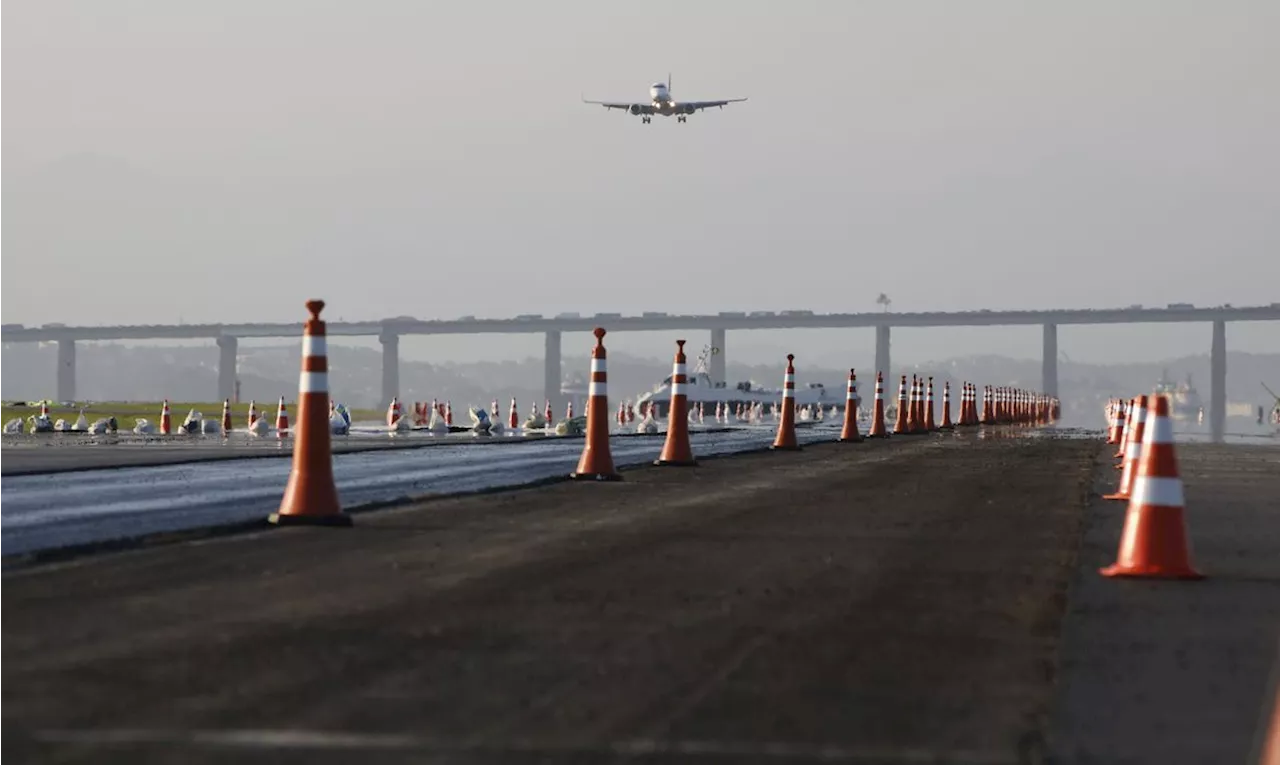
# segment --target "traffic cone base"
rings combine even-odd
[[[1133,511],[1133,517],[1127,519],[1122,545],[1122,559],[1112,565],[1099,570],[1102,575],[1109,577],[1136,577],[1178,579],[1201,579],[1205,576],[1197,571],[1185,557],[1184,551],[1189,549],[1183,509],[1176,507],[1146,507],[1143,511]]]
[[[283,526],[298,526],[303,525],[341,527],[353,527],[353,521],[350,515],[340,511],[335,515],[283,515],[275,512],[269,516],[268,522],[274,525]]]

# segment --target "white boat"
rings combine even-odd
[[[767,388],[753,381],[736,382],[731,388],[724,382],[713,381],[705,368],[709,349],[704,350],[687,382],[687,399],[692,407],[701,402],[708,411],[714,411],[717,403],[727,404],[732,412],[738,404],[753,405],[757,403],[780,404],[782,399],[782,390],[778,388]],[[835,406],[842,409],[845,402],[845,390],[829,391],[820,383],[809,383],[804,385],[796,384],[795,397],[797,407],[812,405],[821,405],[826,409]],[[660,416],[665,416],[671,398],[671,376],[651,390],[637,397],[637,409],[642,411],[648,402],[652,402]]]

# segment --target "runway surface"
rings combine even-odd
[[[286,447],[268,443],[273,459],[222,459],[167,465],[4,477],[0,532],[4,556],[58,547],[263,518],[278,508],[292,464]],[[340,498],[346,508],[421,495],[463,492],[518,485],[573,472],[584,443],[582,438],[496,439],[488,444],[466,436],[440,443],[425,436],[417,441],[421,448],[390,448],[385,435],[367,450],[337,454],[334,463]],[[770,444],[775,433],[770,426],[694,433],[692,439],[696,455],[709,456],[762,448]],[[665,436],[618,435],[611,439],[611,450],[619,466],[644,464],[659,456]],[[838,437],[838,423],[828,421],[797,429],[802,444]],[[171,446],[185,459],[222,448],[215,438],[203,446]],[[113,447],[63,447],[52,448],[68,454],[87,450],[111,460]]]
[[[696,469],[639,468],[620,483],[564,483],[479,497],[446,499],[359,516],[351,529],[280,529],[52,564],[5,575],[4,690],[6,755],[69,762],[604,762],[630,758],[648,762],[917,762],[945,752],[961,762],[1013,762],[1018,751],[1042,749],[1039,718],[1050,706],[1056,637],[1096,443],[1060,440],[983,440],[967,435],[814,446],[800,453],[764,453],[711,461]]]
[[[1210,577],[1200,583],[1103,579],[1096,570],[1114,559],[1125,505],[1097,498],[1117,480],[1108,448],[1095,439],[983,438],[971,432],[726,457],[693,469],[637,468],[618,483],[560,483],[481,496],[439,498],[358,516],[353,529],[277,528],[36,565],[6,572],[3,654],[4,753],[21,762],[580,763],[614,762],[1091,763],[1245,762],[1269,707],[1280,613],[1280,560],[1275,554],[1274,498],[1280,493],[1280,449],[1195,445],[1180,449],[1195,562]]]

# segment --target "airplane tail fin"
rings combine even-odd
[[[671,74],[669,71],[667,82],[667,90],[669,94],[672,92],[672,85]]]

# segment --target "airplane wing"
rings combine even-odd
[[[639,114],[654,114],[654,109],[652,104],[639,104],[616,102],[608,102],[588,100],[582,99],[584,103],[600,105],[608,109],[620,109]]]
[[[723,106],[730,103],[746,101],[748,98],[737,98],[733,99],[706,101],[697,101],[679,102],[679,105],[689,110],[696,111],[712,107],[718,107],[723,108]]]

